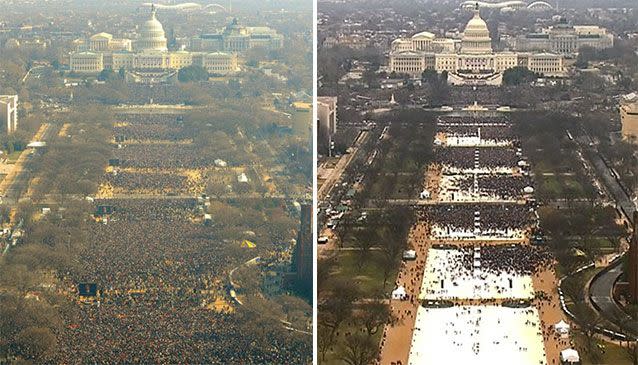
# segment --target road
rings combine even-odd
[[[10,205],[16,205],[23,194],[28,188],[32,173],[31,168],[31,162],[34,156],[35,150],[31,148],[27,148],[20,156],[16,162],[13,171],[8,175],[5,178],[0,185],[0,190],[3,197],[3,202]],[[34,137],[34,141],[48,141],[55,133],[55,129],[49,124],[45,122],[40,128]]]
[[[612,289],[614,284],[622,274],[622,260],[619,260],[612,268],[592,281],[590,288],[590,299],[600,310],[604,317],[615,323],[624,323],[626,328],[630,329],[634,333],[638,334],[638,321],[634,320],[621,309],[612,298]]]
[[[614,284],[622,274],[622,261],[618,261],[605,272],[592,280],[589,289],[589,293],[590,299],[600,312],[602,316],[613,323],[624,323],[624,327],[630,330],[635,334],[638,334],[638,322],[634,320],[623,311],[613,299],[612,292]],[[627,220],[631,222],[636,207],[631,198],[624,190],[612,172],[610,168],[606,165],[599,152],[595,151],[591,156],[590,161],[594,168],[598,179],[601,179],[611,197],[616,204],[625,215]],[[593,146],[593,140],[588,136],[588,146]],[[583,144],[579,143],[582,151]]]
[[[598,174],[603,180],[610,193],[612,194],[614,200],[626,215],[627,220],[631,221],[633,217],[633,214],[636,210],[636,206],[632,200],[621,187],[619,183],[613,175],[611,171],[604,162],[598,153],[595,153],[592,158],[592,162]]]
[[[351,153],[343,155],[339,160],[334,168],[318,190],[318,200],[321,201],[328,195],[345,170],[356,156],[359,151],[360,147],[365,143],[369,135],[369,131],[363,131],[357,139],[353,145]]]

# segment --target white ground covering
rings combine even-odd
[[[530,275],[519,275],[507,272],[503,272],[499,275],[483,271],[480,265],[480,254],[470,253],[468,259],[473,262],[473,268],[467,269],[461,263],[463,257],[469,253],[453,249],[432,249],[428,250],[422,285],[418,299],[436,300],[457,298],[462,299],[530,299],[534,297],[533,283]],[[510,279],[512,284],[510,289]]]
[[[503,140],[499,141],[494,140],[490,139],[483,139],[477,136],[459,136],[447,135],[444,143],[442,144],[451,147],[507,147],[512,145],[512,141]]]
[[[447,364],[524,365],[546,365],[546,359],[538,312],[535,308],[511,308],[491,306],[464,306],[466,307],[430,308],[419,307],[414,330],[408,364],[413,365]]]
[[[457,229],[447,227],[443,227],[433,224],[431,232],[431,238],[439,240],[520,240],[524,238],[524,231],[520,229],[506,229],[500,230],[480,231]]]

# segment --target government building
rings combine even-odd
[[[447,38],[437,38],[434,34],[427,32],[421,32],[409,38],[401,38],[392,42],[389,60],[389,68],[391,72],[408,74],[413,77],[419,77],[426,70],[433,70],[448,73],[448,83],[455,85],[501,85],[504,70],[519,66],[525,67],[532,71],[548,77],[562,77],[567,75],[563,56],[558,54],[546,52],[541,53],[493,52],[490,34],[486,23],[480,16],[479,7],[475,7],[473,18],[468,22],[460,42],[456,40]]]
[[[109,69],[117,72],[121,69],[131,72],[134,79],[143,78],[148,75],[153,75],[153,78],[162,79],[162,74],[168,75],[184,67],[192,65],[199,65],[206,69],[209,73],[217,75],[229,75],[239,71],[238,58],[236,53],[228,52],[203,52],[169,51],[167,47],[167,41],[163,27],[156,17],[156,12],[153,7],[150,19],[141,25],[139,38],[134,41],[126,39],[116,39],[107,33],[99,33],[86,40],[76,41],[76,51],[70,55],[70,70],[77,73],[88,74],[94,74]]]
[[[517,37],[505,38],[501,40],[511,49],[519,51],[544,51],[565,54],[576,54],[583,47],[590,47],[599,50],[613,47],[614,43],[614,38],[612,34],[608,33],[606,29],[596,26],[575,26],[571,25],[563,18],[557,25],[543,29],[541,32],[522,35]]]
[[[274,50],[282,48],[284,43],[284,38],[274,30],[268,27],[246,27],[239,24],[236,18],[219,33],[204,34],[200,36],[192,38],[190,42],[190,48],[194,51],[202,51],[239,52],[243,52],[249,49],[258,47],[268,50]]]

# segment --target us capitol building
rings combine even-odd
[[[448,83],[455,85],[502,85],[503,71],[518,66],[525,67],[532,71],[548,77],[561,77],[566,76],[566,69],[563,56],[559,54],[547,53],[493,52],[490,34],[486,22],[481,18],[478,6],[474,10],[474,17],[468,22],[460,42],[447,38],[437,38],[434,34],[427,32],[421,32],[409,38],[401,38],[393,41],[389,58],[389,68],[391,72],[410,74],[413,77],[419,77],[426,69],[448,73]]]
[[[134,41],[127,39],[117,39],[107,33],[100,33],[92,36],[87,40],[78,41],[76,47],[77,51],[70,54],[70,70],[77,73],[88,74],[98,73],[106,69],[117,71],[124,68],[135,80],[147,78],[164,80],[179,69],[192,65],[200,65],[212,74],[223,75],[233,74],[239,71],[238,58],[236,53],[230,52],[205,52],[169,51],[167,47],[167,41],[163,27],[156,17],[156,10],[152,8],[150,19],[141,24],[139,38]]]

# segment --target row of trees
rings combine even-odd
[[[0,330],[3,334],[0,344],[0,354],[4,357],[21,359],[41,363],[46,363],[57,349],[56,333],[63,331],[62,312],[70,309],[68,300],[55,291],[47,290],[48,286],[59,286],[57,274],[81,269],[74,257],[78,249],[87,242],[86,225],[91,206],[83,200],[72,200],[62,203],[63,209],[53,205],[51,214],[35,221],[38,209],[30,203],[22,203],[17,207],[16,221],[21,221],[25,234],[20,245],[14,247],[0,262],[0,268],[3,273],[0,283],[3,289],[0,295]],[[90,106],[83,110],[66,115],[63,119],[74,126],[69,132],[73,136],[70,141],[59,137],[50,142],[49,150],[33,161],[38,180],[36,199],[41,198],[44,193],[54,192],[74,194],[87,194],[94,193],[105,166],[108,152],[106,134],[112,117],[101,108]],[[9,222],[9,208],[2,207],[2,222]],[[56,120],[49,119],[55,126]]]
[[[337,231],[342,247],[348,247],[347,251],[338,252],[334,257],[323,259],[318,263],[317,283],[319,300],[318,307],[318,347],[321,362],[340,361],[353,365],[362,365],[374,362],[378,355],[380,337],[376,336],[386,324],[398,321],[383,300],[387,299],[393,278],[401,264],[402,254],[408,247],[408,234],[415,221],[414,211],[408,206],[389,207],[383,204],[377,205],[381,209],[368,212],[367,218],[361,220],[356,212],[368,206],[370,200],[382,200],[392,198],[397,189],[386,185],[383,181],[393,181],[387,177],[410,176],[415,180],[404,187],[412,192],[421,188],[423,168],[433,157],[431,143],[434,132],[434,116],[421,110],[400,110],[378,117],[376,121],[379,125],[389,124],[389,137],[377,145],[379,157],[371,167],[362,168],[366,163],[355,164],[359,170],[348,169],[347,176],[366,174],[364,189],[356,193],[351,213],[345,216],[340,222]],[[371,275],[368,279],[376,282],[364,284],[357,279],[357,273]],[[385,194],[375,193],[380,183]],[[346,269],[342,265],[355,265]],[[379,274],[372,277],[371,272]]]

